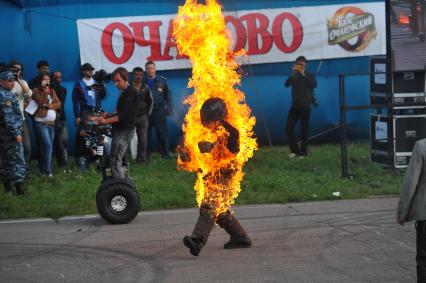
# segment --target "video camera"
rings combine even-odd
[[[106,90],[105,86],[111,79],[111,74],[107,73],[105,70],[101,69],[94,73],[93,78],[96,82],[91,86],[86,88],[89,90],[92,90],[98,93],[101,99],[104,99],[106,96]]]
[[[91,151],[93,155],[103,156],[103,144],[106,138],[112,138],[112,126],[108,124],[102,125],[96,125],[95,121],[87,121],[83,129],[87,133],[84,137],[86,147]],[[100,111],[92,113],[91,117],[100,117],[103,112]]]

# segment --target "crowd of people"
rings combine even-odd
[[[0,110],[2,118],[0,122],[0,175],[6,192],[12,192],[15,185],[17,196],[25,193],[24,179],[30,172],[53,178],[52,167],[52,155],[56,157],[57,167],[63,167],[69,163],[68,134],[67,120],[71,118],[66,116],[65,109],[67,90],[62,84],[62,73],[59,69],[51,72],[49,63],[44,59],[37,63],[38,74],[28,82],[24,78],[24,67],[22,63],[15,61],[0,64]],[[135,131],[138,139],[137,154],[137,162],[143,166],[147,163],[149,156],[149,136],[153,127],[156,130],[159,150],[163,158],[171,158],[167,136],[167,116],[172,114],[172,105],[171,92],[168,86],[167,79],[156,74],[156,64],[149,60],[145,65],[146,76],[142,67],[135,67],[132,71],[132,79],[130,80],[128,71],[123,67],[118,68],[112,73],[111,77],[119,93],[114,113],[104,113],[102,107],[102,102],[107,92],[105,84],[109,78],[96,78],[93,66],[89,63],[81,64],[81,78],[74,84],[71,95],[75,132],[75,161],[79,169],[87,172],[90,163],[96,159],[93,152],[86,145],[87,127],[88,123],[103,124],[112,124],[112,138],[106,136],[103,142],[103,149],[108,159],[112,174],[116,178],[124,178],[123,169],[123,161],[129,153],[129,145]],[[38,162],[38,171],[31,167],[31,156],[35,154]],[[95,119],[93,118],[95,113],[102,113]],[[32,150],[32,144],[36,146],[36,150]],[[30,140],[34,137],[33,144]]]
[[[19,195],[25,192],[23,181],[27,173],[36,171],[31,166],[31,156],[36,155],[38,162],[38,173],[52,178],[52,156],[56,157],[57,167],[63,167],[69,163],[68,133],[74,129],[68,129],[67,122],[70,118],[74,118],[75,134],[75,161],[79,169],[87,171],[90,165],[96,158],[91,149],[87,147],[86,138],[89,134],[87,127],[89,123],[112,125],[112,138],[106,136],[103,142],[103,149],[114,177],[123,178],[123,159],[126,164],[130,143],[135,132],[138,142],[136,155],[138,164],[145,165],[149,157],[149,138],[154,127],[157,135],[158,150],[163,158],[171,158],[167,132],[167,117],[173,113],[173,105],[170,90],[166,78],[157,75],[155,62],[150,61],[146,62],[144,71],[142,67],[134,67],[130,74],[125,68],[119,67],[110,76],[101,70],[96,72],[93,66],[89,63],[82,64],[80,69],[81,73],[80,79],[73,85],[71,97],[73,117],[66,117],[65,106],[68,94],[67,90],[62,84],[62,73],[59,69],[51,72],[49,63],[44,59],[37,63],[38,74],[27,83],[24,78],[24,65],[16,60],[0,66],[0,99],[4,118],[0,122],[0,131],[9,132],[5,137],[1,137],[0,174],[6,191],[12,191],[13,184],[19,184],[15,192]],[[315,75],[306,71],[307,59],[300,55],[293,66],[292,73],[284,85],[291,88],[292,104],[287,121],[287,133],[289,138],[290,158],[306,156],[310,109],[314,101],[313,91],[316,86]],[[106,92],[105,83],[111,78],[120,94],[117,100],[115,113],[104,113],[93,120],[94,113],[101,113]],[[301,136],[302,144],[299,148],[294,131],[295,125],[301,119]],[[36,150],[32,150],[31,144],[36,145]],[[18,167],[26,169],[19,173]],[[31,143],[31,137],[36,139]]]

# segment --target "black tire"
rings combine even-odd
[[[140,209],[140,199],[139,194],[135,187],[130,184],[122,182],[114,182],[113,180],[109,180],[103,184],[102,184],[97,193],[96,198],[97,209],[102,218],[106,221],[112,224],[125,224],[133,220],[137,215]]]

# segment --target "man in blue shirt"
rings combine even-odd
[[[156,75],[156,67],[154,62],[148,61],[145,65],[146,73],[147,75],[144,81],[149,87],[151,91],[153,99],[153,108],[149,118],[148,133],[148,137],[150,138],[153,126],[156,130],[158,141],[158,148],[163,158],[170,158],[168,139],[167,134],[167,121],[166,117],[172,115],[173,111],[171,92],[168,86],[167,79],[164,77]]]
[[[91,87],[96,83],[93,77],[94,67],[89,63],[84,63],[81,67],[82,78],[75,83],[72,94],[73,109],[75,120],[75,125],[77,128],[75,154],[78,167],[84,171],[88,169],[88,163],[90,158],[89,153],[85,146],[84,136],[85,132],[81,128],[82,121],[85,121],[92,112],[101,109],[101,99],[99,93]]]

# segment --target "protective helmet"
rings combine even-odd
[[[200,111],[201,121],[203,125],[207,125],[224,119],[226,117],[227,111],[225,103],[221,98],[208,98],[203,104]]]

